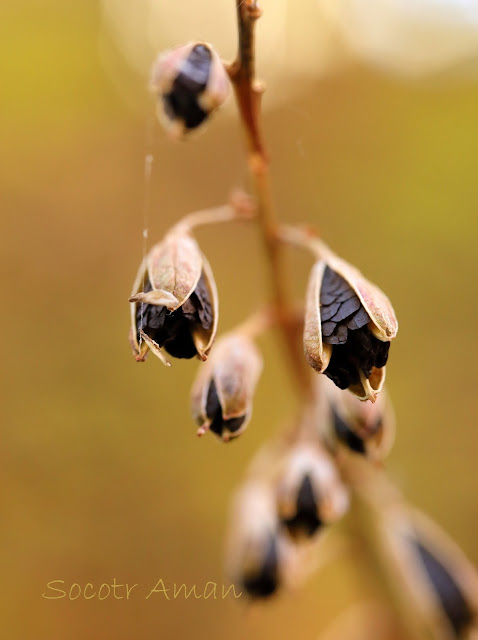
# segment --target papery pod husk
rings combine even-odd
[[[382,524],[385,545],[390,555],[392,565],[391,570],[396,572],[403,584],[403,589],[413,601],[413,605],[419,610],[426,628],[434,633],[433,637],[442,640],[470,639],[476,637],[478,626],[478,574],[459,547],[430,519],[416,509],[402,506],[387,511],[385,520]],[[473,618],[469,628],[457,634],[444,610],[443,606],[414,546],[413,541],[418,542],[437,558],[458,587],[468,606]]]
[[[223,419],[227,420],[245,415],[246,419],[241,429],[245,427],[250,419],[252,411],[252,400],[255,388],[263,366],[263,360],[261,354],[252,340],[246,336],[239,333],[232,333],[224,336],[216,342],[206,363],[199,371],[192,390],[192,405],[193,417],[197,424],[207,424],[206,405],[209,388],[212,380],[214,380],[217,394],[222,410]]]
[[[306,299],[304,326],[304,352],[307,360],[311,367],[319,373],[324,373],[330,362],[334,346],[324,342],[322,338],[321,310],[320,303],[322,281],[326,267],[337,273],[348,283],[359,299],[370,320],[367,326],[375,337],[380,341],[388,342],[396,336],[398,325],[394,311],[388,298],[380,289],[371,283],[354,267],[327,250],[326,257],[315,264],[310,273]],[[362,400],[370,399],[374,402],[385,381],[386,367],[373,367],[370,376],[357,384],[347,387],[351,392]]]
[[[210,111],[223,103],[229,93],[230,85],[227,73],[221,59],[213,45],[205,41],[194,41],[163,52],[159,55],[154,64],[151,72],[150,89],[155,92],[166,93],[170,92],[175,79],[180,71],[181,63],[187,59],[196,46],[201,45],[207,48],[211,54],[211,67],[207,84],[203,92],[209,96],[205,103],[199,105],[206,111]]]
[[[329,380],[324,377],[320,377],[323,388],[323,403],[327,405],[329,410],[322,418],[319,424],[319,428],[324,441],[331,452],[335,453],[339,446],[348,446],[341,442],[335,431],[335,421],[334,412],[339,416],[353,434],[362,440],[365,449],[363,453],[371,462],[380,463],[384,461],[391,449],[395,440],[396,430],[395,416],[392,405],[386,390],[382,390],[375,403],[365,403],[353,394],[345,394]]]
[[[183,121],[179,118],[172,118],[166,113],[162,103],[162,97],[171,91],[175,80],[181,72],[181,65],[189,56],[196,46],[201,45],[207,48],[211,55],[211,64],[207,83],[205,88],[197,97],[197,104],[208,115],[226,101],[230,91],[230,80],[223,63],[216,50],[210,43],[203,41],[194,41],[164,52],[159,55],[153,66],[151,75],[150,86],[151,91],[159,94],[157,113],[159,119],[167,131],[174,140],[181,140],[186,134],[190,135],[194,129],[187,129]],[[194,128],[201,128],[202,124]]]
[[[398,324],[394,310],[388,297],[375,285],[365,278],[359,270],[334,254],[327,257],[327,263],[330,268],[341,276],[351,287],[357,295],[365,310],[368,314],[371,320],[368,326],[375,337],[382,341],[389,341],[396,337],[398,329]]]
[[[210,112],[222,105],[228,97],[230,90],[230,80],[223,63],[215,48],[209,43],[202,42],[202,44],[208,47],[212,55],[211,62],[211,68],[206,88],[203,93],[199,96],[198,101],[200,107],[207,112]]]
[[[203,267],[204,257],[195,239],[187,233],[173,233],[167,235],[163,241],[153,247],[148,256],[147,263],[148,276],[154,291],[165,291],[176,298],[176,302],[165,305],[171,311],[178,309],[191,295],[198,283]]]
[[[303,442],[292,447],[284,461],[281,475],[279,479],[277,492],[278,500],[278,513],[281,518],[286,520],[294,516],[296,509],[299,488],[304,477],[308,475],[312,484],[318,505],[318,511],[320,518],[325,524],[333,522],[343,516],[347,509],[349,503],[347,491],[341,480],[339,473],[331,456],[317,443]]]
[[[194,47],[198,44],[207,44],[199,42],[190,42],[162,52],[161,52],[156,59],[151,70],[150,91],[161,93],[170,93],[173,83],[179,72],[181,63],[188,58]]]
[[[217,332],[219,313],[218,293],[214,277],[209,263],[204,254],[201,254],[203,266],[202,272],[204,276],[205,283],[208,290],[212,305],[213,321],[210,329],[206,330],[202,326],[198,326],[192,333],[193,340],[198,353],[198,358],[204,361],[206,360],[213,344]]]
[[[297,555],[293,546],[286,537],[281,535],[275,509],[275,495],[271,485],[264,482],[251,480],[241,487],[234,496],[228,529],[228,534],[226,550],[226,572],[234,582],[243,584],[245,579],[255,573],[261,565],[268,541],[273,538],[277,546],[277,590],[289,585],[296,570]]]
[[[360,400],[363,401],[371,399],[374,403],[379,393],[382,391],[385,381],[386,375],[386,366],[380,368],[372,367],[372,371],[367,381],[363,380],[357,384],[348,386],[348,390]]]
[[[322,338],[322,333],[320,309],[320,294],[321,284],[325,269],[327,265],[324,261],[319,261],[313,267],[310,274],[309,279],[306,297],[304,324],[304,352],[307,360],[312,368],[313,368],[319,373],[323,373],[329,364],[332,353],[332,345],[323,343]]]
[[[182,306],[195,290],[202,273],[211,298],[213,313],[212,327],[206,331],[200,326],[193,333],[193,339],[200,358],[206,359],[217,330],[218,316],[218,298],[216,286],[210,265],[195,240],[189,233],[173,229],[162,241],[154,245],[140,266],[134,283],[131,297],[136,299],[130,302],[131,322],[130,341],[139,359],[143,359],[148,349],[147,345],[140,348],[137,338],[136,319],[137,305],[143,303],[164,306],[171,312]],[[145,293],[141,292],[148,279],[153,289]],[[167,360],[162,358],[155,348],[154,353],[169,365]]]

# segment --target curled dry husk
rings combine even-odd
[[[296,557],[292,544],[281,534],[277,517],[274,493],[269,483],[250,480],[235,495],[232,508],[227,549],[227,572],[231,579],[243,589],[250,598],[259,599],[268,598],[289,583],[289,576],[293,574]]]
[[[158,96],[158,116],[169,135],[176,140],[183,138],[185,134],[201,125],[213,111],[223,104],[229,95],[230,87],[229,77],[219,56],[211,44],[201,41],[195,41],[161,53],[154,64],[151,75],[150,88]]]
[[[422,615],[424,623],[440,640],[468,639],[475,638],[478,631],[478,575],[459,547],[433,522],[416,509],[402,506],[393,510],[388,509],[382,523],[383,537],[392,562],[391,570],[397,572],[397,576],[401,582],[404,593],[411,595],[414,604]]]
[[[322,397],[327,409],[320,418],[319,429],[323,439],[330,451],[335,454],[340,446],[344,446],[376,463],[383,462],[392,448],[395,438],[395,416],[387,391],[383,389],[375,403],[364,403],[352,394],[344,394],[331,381],[321,377]]]
[[[321,289],[325,273],[327,268],[338,275],[348,284],[360,301],[361,307],[369,317],[367,327],[373,337],[382,342],[390,342],[396,335],[398,326],[394,311],[388,298],[380,289],[371,283],[355,268],[328,250],[326,255],[314,265],[310,275],[307,294],[304,329],[304,351],[308,362],[318,373],[325,373],[330,364],[333,353],[334,345],[326,343],[322,334],[321,305]],[[360,381],[348,387],[350,391],[362,400],[375,400],[384,383],[385,375],[385,366],[378,367],[373,366],[368,377],[359,369]]]
[[[316,443],[306,442],[300,442],[292,446],[284,461],[283,469],[278,482],[277,497],[277,507],[280,520],[292,537],[297,540],[310,537],[318,531],[323,524],[331,524],[343,516],[348,509],[349,501],[348,491],[342,482],[333,460],[327,452]]]
[[[207,329],[198,324],[191,328],[191,336],[199,358],[206,361],[216,334],[218,318],[218,298],[216,286],[210,265],[194,239],[187,231],[174,229],[162,241],[153,247],[141,265],[134,283],[130,301],[131,321],[130,340],[136,360],[143,361],[150,349],[164,364],[170,364],[157,344],[145,332],[141,332],[141,341],[138,340],[137,321],[138,305],[143,304],[165,307],[170,312],[176,311],[188,300],[195,290],[202,277],[212,305],[212,325]],[[144,292],[146,282],[150,282],[151,290]]]
[[[256,385],[263,367],[263,359],[252,339],[238,331],[226,335],[216,342],[206,364],[200,368],[192,390],[192,412],[194,420],[199,426],[198,435],[202,435],[209,429],[218,435],[224,442],[241,435],[251,419],[253,397]]]

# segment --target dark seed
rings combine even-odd
[[[220,436],[222,436],[225,429],[226,430],[231,433],[235,433],[243,424],[246,416],[242,416],[224,420],[222,414],[222,408],[220,404],[217,392],[217,388],[214,379],[213,379],[210,384],[206,401],[206,416],[212,421],[209,428],[215,433]]]
[[[255,572],[251,573],[244,577],[243,582],[243,587],[250,596],[260,598],[266,598],[271,596],[277,589],[279,585],[278,558],[278,553],[276,537],[272,533],[267,543],[267,548],[262,563]]]
[[[338,323],[347,318],[352,314],[360,309],[361,305],[360,301],[357,296],[353,296],[346,301],[340,304],[340,307],[336,314],[332,318],[332,320]]]
[[[324,342],[327,342],[324,337],[328,337],[332,335],[335,329],[336,325],[335,323],[331,322],[326,322],[322,324],[322,334],[324,338]]]
[[[322,523],[317,513],[317,502],[309,475],[306,474],[301,483],[298,494],[296,508],[296,514],[292,517],[284,520],[283,523],[289,531],[293,537],[303,534],[309,537],[315,533]]]
[[[413,543],[416,550],[441,604],[445,614],[454,630],[458,638],[462,635],[473,622],[474,615],[461,589],[453,577],[436,556],[431,553],[421,542],[415,539]]]
[[[340,302],[335,302],[333,297],[330,303],[325,303],[323,308],[321,304],[321,322],[323,323],[333,318],[332,317],[336,314],[340,307]]]
[[[390,343],[378,340],[370,331],[367,326],[370,321],[370,317],[362,305],[359,298],[345,279],[328,267],[325,268],[322,281],[320,295],[322,339],[324,343],[334,345],[330,362],[324,373],[340,388],[345,389],[360,382],[360,370],[368,378],[371,374],[373,367],[384,367],[387,361]]]
[[[170,92],[163,96],[163,103],[165,111],[169,117],[173,119],[178,118],[183,120],[187,129],[195,128],[207,118],[207,113],[198,105],[198,97],[205,89],[209,78],[211,62],[211,53],[208,48],[203,45],[198,45],[192,49],[187,59],[183,62],[180,72],[175,79]]]
[[[334,333],[328,338],[327,342],[330,344],[344,344],[347,342],[348,332],[346,325],[341,324],[337,324],[335,328]]]
[[[198,354],[193,341],[191,332],[196,326],[201,326],[206,330],[211,329],[213,318],[212,305],[203,275],[202,275],[195,290],[188,299],[180,308],[173,312],[168,311],[165,307],[141,303],[137,305],[136,320],[138,335],[140,328],[157,343],[160,347],[164,347],[169,354],[177,358],[185,358],[189,359]],[[144,292],[152,291],[152,286],[148,279],[144,287]]]
[[[345,444],[351,450],[364,455],[366,453],[364,441],[353,432],[339,414],[332,408],[334,428],[337,438]]]
[[[368,323],[370,319],[367,313],[363,307],[360,308],[351,318],[347,320],[346,325],[350,330],[355,330],[360,328]]]

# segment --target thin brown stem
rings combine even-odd
[[[192,212],[182,218],[171,228],[170,233],[185,232],[190,232],[194,229],[199,226],[235,221],[251,221],[256,215],[255,205],[252,199],[245,193],[241,191],[234,191],[230,197],[230,203],[216,207]]]
[[[257,0],[236,0],[239,39],[237,58],[228,68],[246,138],[249,168],[253,182],[258,208],[257,217],[268,261],[273,289],[273,297],[272,302],[278,317],[285,349],[294,372],[294,377],[301,392],[305,395],[309,395],[311,387],[311,378],[301,352],[299,335],[296,323],[289,322],[292,316],[287,294],[285,271],[282,256],[282,247],[277,235],[278,227],[277,217],[274,208],[270,183],[268,156],[263,139],[261,123],[261,101],[263,89],[255,79],[255,46],[254,31],[256,20],[262,15]]]

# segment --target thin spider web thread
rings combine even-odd
[[[142,223],[142,263],[144,265],[148,249],[149,227],[149,218],[151,202],[151,194],[152,174],[154,158],[153,153],[153,142],[154,120],[151,116],[146,123],[146,150],[144,162],[143,202]],[[143,319],[144,303],[140,302],[140,327],[143,327]],[[146,272],[144,270],[141,288],[144,293]],[[143,340],[143,339],[140,334],[139,341],[140,348]]]

